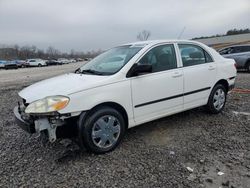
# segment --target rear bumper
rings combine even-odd
[[[36,131],[35,132],[35,127],[34,123],[31,123],[26,120],[23,119],[21,114],[19,113],[18,106],[16,106],[13,111],[14,111],[15,119],[18,126],[27,132],[31,134],[35,133]]]

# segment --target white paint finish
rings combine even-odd
[[[28,99],[26,99],[28,103],[32,102],[36,100],[44,98],[48,96],[58,95],[62,95],[67,96],[71,93],[89,89],[95,87],[102,85],[106,83],[106,79],[107,80],[111,78],[107,76],[98,76],[92,75],[80,74],[68,73],[70,74],[66,74],[58,76],[38,82],[24,89],[20,92],[19,93],[20,96]]]
[[[163,113],[164,114],[168,114],[171,110],[171,108],[177,108],[177,110],[182,110],[183,106],[183,96],[169,100],[167,100],[144,106],[136,107],[134,106],[138,105],[149,102],[149,101],[153,101],[182,94],[183,92],[183,75],[182,70],[176,69],[172,70],[159,72],[154,73],[136,77],[131,80],[132,96],[134,108],[134,115],[136,123],[140,123],[146,119],[152,119],[159,114]],[[179,76],[176,77],[177,73]]]
[[[128,80],[122,80],[124,81],[116,82],[114,83],[101,86],[90,89],[83,90],[69,95],[69,96],[71,100],[67,107],[59,112],[62,113],[86,111],[102,103],[109,102],[113,102],[118,104],[122,106],[126,111],[129,119],[130,125],[131,126],[135,125],[134,124],[133,111],[133,107],[131,98],[130,81]]]
[[[183,67],[184,77],[184,93],[186,93],[205,88],[210,87],[211,89],[200,92],[187,95],[184,96],[184,109],[199,105],[203,105],[206,104],[208,98],[211,90],[213,88],[216,77],[216,64],[214,63],[206,63],[204,64],[186,67]],[[210,67],[212,67],[215,69],[210,69]]]
[[[235,65],[234,67],[235,61],[232,59],[226,59],[224,58],[223,60],[216,62],[217,64],[217,71],[216,80],[223,79],[227,80],[229,84],[230,85],[234,84],[235,80],[236,79],[232,80],[229,80],[230,77],[236,77],[237,69],[236,71]],[[234,68],[231,68],[232,67]],[[230,75],[232,76],[229,76]]]
[[[195,90],[207,87],[213,87],[216,82],[222,79],[228,80],[229,84],[234,84],[234,80],[229,80],[230,77],[236,76],[236,71],[233,60],[225,59],[212,49],[200,43],[189,41],[167,40],[169,41],[151,41],[132,43],[134,45],[144,45],[144,48],[139,52],[117,73],[111,76],[101,76],[81,74],[67,74],[42,81],[32,85],[26,88],[18,94],[29,103],[48,96],[59,95],[63,95],[70,98],[69,105],[59,112],[63,114],[66,113],[72,113],[77,114],[82,111],[90,110],[97,105],[107,102],[113,102],[122,106],[127,112],[129,119],[129,128],[133,126],[159,118],[205,104],[208,98],[209,90],[184,97],[185,104],[183,108],[183,97],[180,97],[144,106],[138,108],[134,108],[135,105],[178,95]],[[175,44],[176,50],[176,43],[184,43],[188,43],[198,45],[207,51],[213,58],[215,62],[196,66],[181,68],[181,60],[178,48],[176,51],[177,53],[178,69],[153,73],[132,78],[126,78],[127,73],[133,64],[137,62],[146,52],[155,46],[163,44]],[[215,69],[209,70],[211,64],[215,64]]]

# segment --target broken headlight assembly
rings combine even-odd
[[[25,113],[32,114],[40,114],[56,112],[63,109],[67,106],[69,102],[69,98],[65,96],[51,96],[33,102],[29,104],[25,110]]]

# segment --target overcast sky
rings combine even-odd
[[[231,28],[245,28],[250,27],[250,0],[0,0],[0,44],[8,44],[31,45],[33,44],[42,49],[52,46],[63,51],[69,51],[72,49],[79,51],[85,51],[95,49],[103,49],[124,43],[136,41],[136,36],[142,29],[150,30],[152,35],[149,39],[164,39],[177,38],[184,27],[186,28],[182,36],[183,39],[224,33]]]

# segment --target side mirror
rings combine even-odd
[[[127,74],[127,77],[131,77],[136,76],[143,74],[150,73],[152,72],[152,65],[148,64],[139,64],[137,63],[133,65]]]

